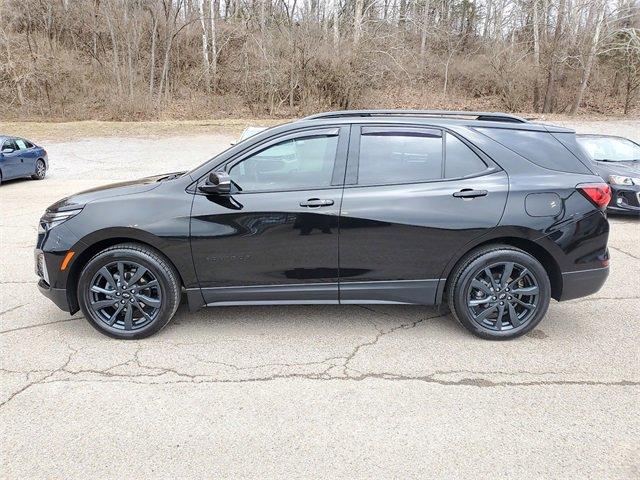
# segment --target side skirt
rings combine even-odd
[[[261,305],[358,304],[405,304],[434,305],[439,284],[444,283],[443,279],[426,279],[424,280],[408,280],[386,281],[325,283],[244,286],[218,287],[186,290],[190,310],[195,311],[204,306]]]

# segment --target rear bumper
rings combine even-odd
[[[609,267],[562,273],[563,286],[561,295],[559,301],[569,300],[590,295],[597,292],[604,284],[609,274]]]
[[[66,289],[60,289],[52,288],[45,280],[41,278],[38,283],[38,287],[40,291],[44,296],[48,298],[58,307],[64,311],[69,312],[70,310],[69,304],[68,302]]]

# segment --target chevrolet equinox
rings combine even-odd
[[[81,309],[91,325],[104,334],[125,340],[146,337],[162,329],[175,313],[184,291],[190,311],[206,306],[298,304],[416,304],[448,307],[455,318],[474,335],[489,339],[511,339],[532,330],[545,315],[551,299],[562,301],[592,294],[601,288],[609,273],[608,224],[604,211],[610,200],[610,188],[595,172],[588,156],[577,143],[573,130],[534,123],[515,116],[495,113],[391,110],[325,112],[252,135],[191,171],[146,178],[93,189],[65,198],[49,207],[40,221],[35,258],[40,290],[59,307],[73,314]]]

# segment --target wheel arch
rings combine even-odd
[[[450,281],[450,275],[465,257],[471,252],[483,247],[490,245],[505,245],[518,248],[529,254],[538,260],[546,271],[550,281],[551,287],[551,297],[557,300],[561,297],[563,285],[562,275],[560,266],[552,254],[544,247],[538,243],[530,239],[520,237],[506,236],[499,236],[478,243],[466,249],[447,265],[446,269],[441,278],[446,279],[443,283],[441,280],[437,293],[436,304],[442,304]]]
[[[89,243],[87,247],[81,251],[71,264],[67,277],[66,286],[67,298],[71,314],[76,313],[80,309],[78,301],[78,296],[77,291],[79,278],[83,268],[91,258],[101,251],[112,246],[124,243],[132,243],[145,246],[150,248],[161,254],[175,269],[178,274],[181,286],[185,286],[184,273],[177,267],[175,262],[161,250],[158,246],[153,243],[134,236],[128,236],[124,235],[105,238]]]

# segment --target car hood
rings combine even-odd
[[[593,162],[597,169],[599,174],[605,178],[610,175],[616,175],[636,177],[640,174],[640,162],[609,162],[595,161]]]
[[[62,199],[48,207],[47,211],[61,211],[74,209],[85,205],[91,202],[108,198],[145,192],[153,189],[160,185],[160,181],[173,175],[171,174],[163,174],[134,180],[110,184],[86,190]]]

